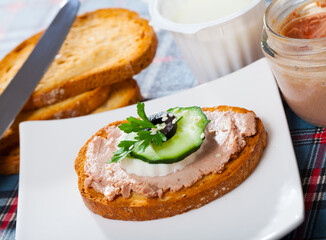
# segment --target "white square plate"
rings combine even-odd
[[[265,59],[261,59],[247,67],[227,76],[204,85],[170,96],[146,102],[146,110],[148,114],[176,106],[188,106],[192,105],[205,106],[227,105],[238,106],[253,110],[262,120],[269,135],[267,147],[258,166],[249,178],[238,187],[224,196],[198,209],[174,217],[152,221],[130,222],[105,219],[92,213],[84,206],[77,187],[77,177],[74,170],[74,162],[79,150],[97,130],[111,122],[123,119],[131,115],[136,116],[136,105],[112,111],[73,119],[23,123],[20,127],[21,147],[21,160],[16,240],[59,239],[143,239],[270,239],[280,238],[303,222],[304,212],[302,190],[296,161],[282,104],[274,78]]]

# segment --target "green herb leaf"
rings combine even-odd
[[[127,119],[128,123],[123,123],[118,126],[121,130],[128,134],[133,132],[137,133],[133,140],[124,140],[120,142],[118,146],[119,148],[116,152],[115,150],[113,157],[106,163],[118,162],[124,158],[129,154],[135,149],[137,148],[142,151],[143,151],[148,147],[151,142],[158,146],[162,146],[162,143],[167,140],[166,136],[161,132],[157,128],[148,118],[145,112],[144,103],[137,103],[137,112],[141,120],[134,117],[128,117]]]
[[[135,148],[138,141],[130,140],[123,140],[125,141],[121,141],[118,145],[119,149],[114,152],[114,156],[112,157],[110,161],[106,162],[108,163],[117,162],[123,159],[124,158]]]
[[[142,151],[144,151],[149,144],[150,144],[151,140],[150,139],[146,139],[139,142],[141,143],[138,145],[137,146],[138,149]]]
[[[143,120],[148,122],[152,124],[153,125],[149,120],[147,116],[146,115],[144,108],[145,104],[140,102],[137,104],[137,113],[142,120],[143,118]]]
[[[162,146],[162,143],[167,140],[166,136],[162,133],[159,131],[158,130],[157,134],[153,135],[153,137],[152,141],[153,141],[155,145],[160,146]]]
[[[128,148],[128,150],[131,146],[136,144],[137,142],[138,141],[130,140],[125,140],[121,141],[118,145],[118,147],[123,148]]]
[[[158,130],[155,129],[155,134],[152,133],[154,133],[153,130],[149,131],[139,131],[137,137],[134,138],[140,141],[142,140],[146,140],[147,143],[148,141],[148,145],[144,147],[146,147],[148,146],[150,142],[152,142],[156,145],[158,146],[162,146],[162,142],[166,141],[167,139],[165,135]]]

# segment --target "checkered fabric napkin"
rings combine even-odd
[[[300,119],[284,103],[293,143],[299,167],[304,194],[306,215],[304,223],[298,228],[283,239],[326,239],[326,177],[325,173],[326,151],[326,129],[313,127]],[[154,60],[150,67],[136,77],[144,97],[148,99],[168,95],[181,90],[193,87],[197,84],[194,78],[169,33],[165,31],[157,31],[159,46]],[[60,0],[0,0],[0,59],[22,40],[35,33],[48,25],[59,8]],[[15,235],[18,183],[18,175],[11,176],[0,176],[0,239],[14,239]],[[142,17],[149,18],[146,4],[140,0],[82,0],[80,13],[106,7],[124,7],[138,12]]]
[[[284,101],[283,101],[290,130],[293,144],[299,168],[304,195],[305,213],[305,218],[304,223],[286,237],[283,239],[326,239],[326,166],[326,128],[318,128],[310,125],[302,120],[293,113]]]
[[[18,190],[18,175],[8,176],[0,176],[0,239],[15,239],[16,217],[17,212]]]

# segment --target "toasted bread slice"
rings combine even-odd
[[[125,220],[135,220],[139,221],[156,219],[173,216],[201,206],[229,192],[243,182],[253,171],[259,162],[260,158],[267,143],[267,134],[260,119],[257,117],[257,131],[254,136],[246,138],[246,146],[228,163],[222,173],[212,173],[203,177],[192,186],[176,192],[169,191],[164,194],[162,198],[147,198],[143,195],[133,192],[130,198],[125,198],[121,196],[117,196],[113,201],[108,201],[104,195],[85,185],[85,180],[87,176],[85,173],[84,166],[86,162],[86,153],[89,142],[96,136],[107,137],[106,127],[99,130],[81,149],[75,161],[75,169],[78,176],[78,187],[85,205],[93,212],[107,218]],[[226,111],[230,110],[241,113],[246,113],[250,111],[242,108],[223,106],[210,108],[203,108],[204,111]],[[124,121],[117,121],[107,126],[116,126]]]
[[[111,86],[111,91],[109,95],[109,98],[98,108],[94,111],[91,113],[93,114],[102,112],[115,109],[133,104],[139,101],[141,101],[141,95],[140,90],[137,83],[134,79],[129,79],[127,80],[122,82],[116,83]]]
[[[106,111],[126,106],[137,102],[141,100],[141,96],[139,88],[137,82],[133,79],[128,79],[128,80],[121,82],[113,84],[109,93],[109,96],[103,104],[91,113],[97,113]],[[0,155],[0,174],[6,175],[13,174],[19,174],[19,163],[20,159],[18,143],[15,143],[12,150],[4,152]],[[46,113],[41,113],[43,120]],[[85,110],[85,108],[81,106],[81,102],[78,106]],[[97,94],[93,97],[97,98]],[[90,95],[89,98],[93,98]],[[93,101],[95,99],[90,99]]]
[[[29,110],[53,104],[63,100],[101,86],[108,85],[130,78],[150,64],[155,55],[157,44],[157,38],[151,26],[149,26],[148,21],[139,17],[137,13],[124,9],[104,9],[86,13],[77,17],[67,37],[55,59],[38,85],[24,108]],[[24,41],[5,57],[0,63],[0,95],[17,72],[33,49],[43,32],[41,32]]]
[[[10,146],[16,145],[19,141],[19,123],[24,121],[41,120],[60,119],[79,116],[85,115],[89,113],[101,105],[108,98],[111,86],[104,86],[91,91],[86,92],[74,97],[65,100],[56,104],[35,110],[31,111],[23,111],[19,114],[10,128],[6,131],[4,135],[0,140],[0,153],[4,154]]]
[[[11,150],[5,154],[0,154],[0,173],[1,175],[5,175],[18,174],[19,172],[20,153],[20,150],[18,145]]]

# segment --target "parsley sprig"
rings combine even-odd
[[[124,158],[129,154],[136,148],[141,151],[144,151],[148,145],[152,142],[156,145],[161,146],[163,142],[167,140],[166,136],[162,133],[158,127],[151,122],[146,115],[144,107],[144,103],[137,103],[137,114],[139,115],[140,119],[133,117],[128,117],[127,119],[128,123],[123,123],[118,126],[121,130],[128,134],[133,132],[137,134],[136,135],[133,140],[125,140],[121,141],[118,145],[119,149],[115,151],[113,157],[106,163],[118,162]]]

